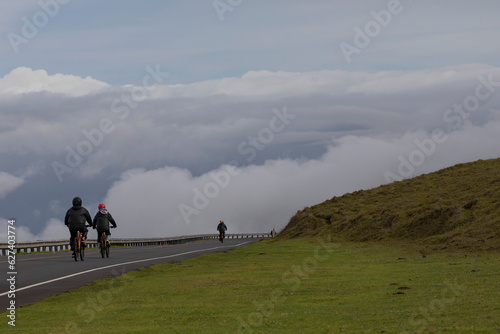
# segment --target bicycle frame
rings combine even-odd
[[[84,255],[86,246],[83,242],[83,234],[84,233],[79,230],[77,230],[75,237],[73,241],[73,248],[75,256],[75,261],[78,261],[79,256],[82,262],[84,259]],[[90,225],[86,226],[83,227],[89,227]]]
[[[103,231],[101,237],[101,247],[100,252],[101,250],[101,255],[104,259],[104,256],[109,257],[109,247],[107,243],[107,236],[105,231]]]
[[[84,256],[84,251],[81,246],[82,237],[82,233],[79,231],[78,230],[75,239],[74,251],[75,253],[75,261],[78,261],[78,256],[83,262]]]

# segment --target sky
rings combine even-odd
[[[119,238],[160,237],[215,233],[218,220],[224,220],[230,233],[281,231],[298,210],[350,192],[371,188],[428,173],[460,163],[500,157],[500,35],[500,2],[406,0],[371,1],[225,0],[184,1],[162,0],[43,0],[5,1],[0,5],[0,211],[0,242],[8,239],[8,220],[15,220],[17,241],[68,239],[69,235],[63,218],[75,195],[80,197],[93,218],[99,203],[105,203],[119,227],[111,233]]]

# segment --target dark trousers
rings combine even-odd
[[[72,251],[74,251],[74,241],[76,237],[78,231],[80,231],[85,239],[87,237],[88,229],[84,226],[82,227],[69,228],[70,234],[70,246]]]
[[[106,234],[106,236],[110,236],[111,234],[109,230],[109,229],[107,230],[97,230],[97,242],[100,243],[101,241],[101,237],[104,232]]]

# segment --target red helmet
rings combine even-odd
[[[99,204],[98,208],[99,210],[106,209],[105,205],[102,203],[100,204]]]

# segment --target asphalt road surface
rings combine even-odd
[[[147,267],[159,263],[177,261],[195,257],[208,253],[219,252],[250,244],[257,239],[227,239],[222,243],[215,239],[182,244],[140,247],[111,247],[109,258],[102,258],[96,249],[90,249],[86,250],[84,261],[75,262],[70,252],[40,253],[16,255],[15,274],[11,275],[6,256],[0,258],[0,272],[2,272],[0,284],[0,312],[5,312],[13,299],[16,308],[41,300],[55,294],[62,293],[91,283],[96,280],[111,277],[117,277],[129,271]],[[15,298],[11,291],[13,287],[11,283],[15,285]]]

